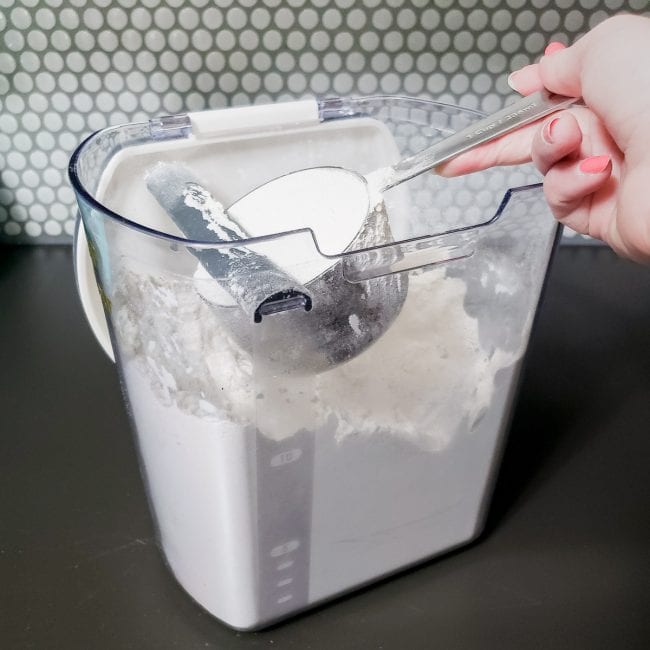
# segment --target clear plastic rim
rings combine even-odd
[[[98,200],[83,185],[78,172],[78,162],[86,146],[100,134],[123,128],[126,125],[118,125],[96,131],[81,142],[74,151],[68,164],[68,177],[77,196],[103,215],[124,226],[148,236],[171,243],[198,249],[210,249],[231,247],[233,243],[189,239],[157,230],[133,221],[113,211]],[[359,104],[369,101],[395,101],[408,102],[414,105],[425,105],[458,111],[478,117],[485,117],[484,113],[468,108],[431,100],[394,95],[374,95],[344,100],[350,103]],[[301,228],[273,234],[250,238],[242,241],[252,244],[265,242],[296,234],[310,234],[318,251],[323,257],[335,259],[347,254],[389,246],[395,243],[344,252],[339,255],[327,255],[320,250],[315,234],[311,228]],[[487,226],[499,217],[513,192],[535,188],[542,184],[508,188],[495,214],[485,222],[437,233],[433,233],[404,240],[405,243],[426,238],[470,230]],[[129,125],[146,125],[145,121]]]

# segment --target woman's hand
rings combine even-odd
[[[550,45],[539,63],[526,67],[510,75],[509,84],[524,96],[544,87],[555,93],[583,98],[585,106],[577,106],[551,116],[542,123],[535,123],[463,154],[436,169],[443,176],[456,176],[498,165],[517,164],[532,161],[544,176],[544,194],[556,218],[576,231],[604,240],[619,254],[650,264],[650,18],[624,15],[608,19],[568,48],[556,43]]]

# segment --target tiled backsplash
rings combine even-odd
[[[0,0],[0,242],[49,243],[70,241],[76,215],[74,197],[66,176],[67,161],[75,146],[90,133],[105,126],[177,112],[289,99],[312,95],[401,94],[426,97],[488,111],[497,110],[512,93],[506,83],[507,72],[534,61],[550,40],[569,43],[609,15],[623,11],[638,13],[649,12],[648,0],[244,0],[69,0]]]

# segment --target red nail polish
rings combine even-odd
[[[553,132],[556,125],[560,118],[556,117],[546,123],[542,130],[542,139],[548,144],[553,144]]]
[[[606,155],[602,155],[600,156],[595,156],[587,158],[581,161],[579,165],[580,172],[591,174],[596,174],[604,172],[610,163],[610,157]]]
[[[543,54],[547,56],[563,49],[565,49],[565,45],[559,42],[551,42],[546,48]]]

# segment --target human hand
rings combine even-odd
[[[639,16],[623,15],[606,20],[567,49],[557,42],[549,45],[539,63],[524,67],[510,76],[509,83],[518,92],[527,95],[544,87],[555,93],[583,98],[585,106],[577,106],[553,115],[542,124],[534,123],[461,155],[436,169],[442,176],[456,176],[498,165],[510,165],[532,161],[544,176],[544,192],[551,209],[558,220],[577,231],[603,240],[621,255],[650,264],[650,19]]]

